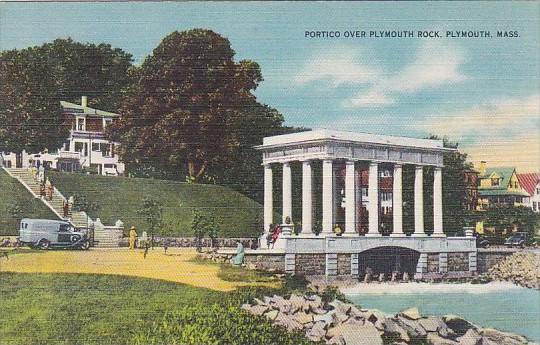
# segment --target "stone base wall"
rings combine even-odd
[[[448,271],[451,272],[469,272],[469,262],[468,253],[448,253]]]
[[[337,274],[340,276],[344,276],[351,275],[351,254],[338,254],[338,259]]]
[[[244,261],[247,266],[251,265],[257,269],[261,270],[277,272],[282,273],[285,271],[285,254],[273,254],[271,255],[267,254],[263,255],[251,254],[245,254]]]
[[[431,273],[439,272],[439,253],[429,253],[427,257],[427,270],[430,274]]]
[[[295,270],[296,274],[301,275],[324,275],[326,267],[326,254],[296,254],[295,261],[296,268]]]
[[[167,244],[168,247],[193,247],[193,248],[197,246],[197,239],[194,237],[169,237],[155,236],[154,239],[157,245],[162,245]],[[236,248],[237,245],[236,241],[239,240],[246,249],[257,249],[258,245],[258,239],[254,238],[216,238],[214,245],[220,248]],[[212,247],[211,239],[207,238],[203,238],[201,242],[203,247],[209,248]]]
[[[479,274],[488,272],[489,269],[506,258],[510,256],[516,252],[514,251],[503,251],[483,250],[479,250],[477,256],[477,269]]]

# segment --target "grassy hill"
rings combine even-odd
[[[95,212],[90,212],[91,218],[99,217],[105,225],[112,224],[118,219],[122,220],[127,228],[134,224],[141,232],[147,229],[144,221],[137,213],[144,197],[150,197],[162,202],[163,210],[164,226],[156,232],[160,234],[170,236],[192,236],[191,228],[192,212],[195,208],[206,214],[211,214],[217,217],[221,223],[219,237],[256,236],[262,231],[261,225],[257,225],[257,220],[262,218],[262,209],[261,205],[241,194],[225,187],[214,185],[192,184],[174,181],[137,178],[113,177],[77,174],[51,173],[50,177],[56,187],[67,197],[77,193],[98,204],[100,208]]]
[[[0,169],[0,236],[5,235],[18,235],[18,223],[22,217],[37,218],[42,218],[57,219],[56,215],[38,199],[34,198],[18,181],[8,175],[4,170]],[[18,213],[15,209],[19,209]]]

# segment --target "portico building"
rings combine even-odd
[[[359,270],[367,264],[357,261],[371,251],[377,256],[377,248],[386,253],[395,253],[398,258],[411,254],[418,274],[428,273],[428,255],[437,255],[437,273],[447,273],[448,255],[466,257],[466,273],[476,270],[476,247],[472,237],[446,237],[443,227],[443,154],[452,150],[444,147],[441,140],[436,140],[324,130],[310,131],[264,138],[263,144],[257,147],[263,154],[264,178],[264,226],[265,232],[261,238],[260,248],[266,248],[266,240],[271,224],[281,224],[283,233],[273,249],[285,253],[285,267],[288,272],[297,273],[303,269],[297,263],[324,258],[324,275],[338,275],[338,261],[350,266],[345,272],[353,276],[360,274]],[[301,171],[301,217],[293,217],[293,166]],[[414,221],[410,228],[404,228],[403,209],[404,192],[413,193]],[[432,208],[432,220],[425,222],[424,210],[426,197],[424,172],[428,167],[431,172],[429,201]],[[275,209],[273,172],[276,168],[282,170],[281,193],[281,210]],[[405,166],[414,171],[413,185],[404,187],[403,171]],[[321,166],[320,170],[322,186],[314,185],[314,165]],[[317,201],[321,206],[320,219],[314,219],[314,205]],[[333,229],[337,226],[343,230],[343,234],[337,235]],[[281,219],[274,219],[275,210],[281,213]],[[403,266],[403,261],[389,264],[396,267]],[[314,188],[319,188],[320,193],[314,193]],[[313,200],[316,194],[322,200]]]

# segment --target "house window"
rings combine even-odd
[[[362,198],[364,198],[368,197],[368,188],[362,188]]]
[[[84,131],[85,129],[84,123],[84,119],[82,118],[77,118],[76,121],[77,121],[77,125],[76,127],[78,131]]]
[[[491,185],[494,186],[499,186],[499,178],[491,178]]]
[[[532,205],[533,205],[532,209],[535,211],[537,211],[537,202],[533,202]]]
[[[75,151],[78,152],[83,152],[84,147],[84,143],[80,142],[75,142]]]
[[[111,125],[112,123],[112,119],[105,119],[104,122],[104,128],[105,128]]]
[[[390,177],[391,175],[389,170],[385,170],[381,171],[381,177]]]
[[[384,201],[390,201],[392,198],[392,196],[390,192],[382,192],[381,195],[381,200]]]
[[[95,152],[99,152],[100,150],[100,144],[98,143],[92,143],[92,151]]]

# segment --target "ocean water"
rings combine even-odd
[[[482,327],[488,327],[519,334],[525,336],[531,341],[540,342],[540,291],[531,289],[521,288],[505,284],[490,284],[482,285],[460,284],[438,284],[434,285],[410,283],[412,284],[361,284],[352,288],[344,289],[346,296],[355,303],[365,308],[379,309],[384,312],[392,314],[410,307],[417,307],[423,315],[438,315],[453,314],[458,315]]]

